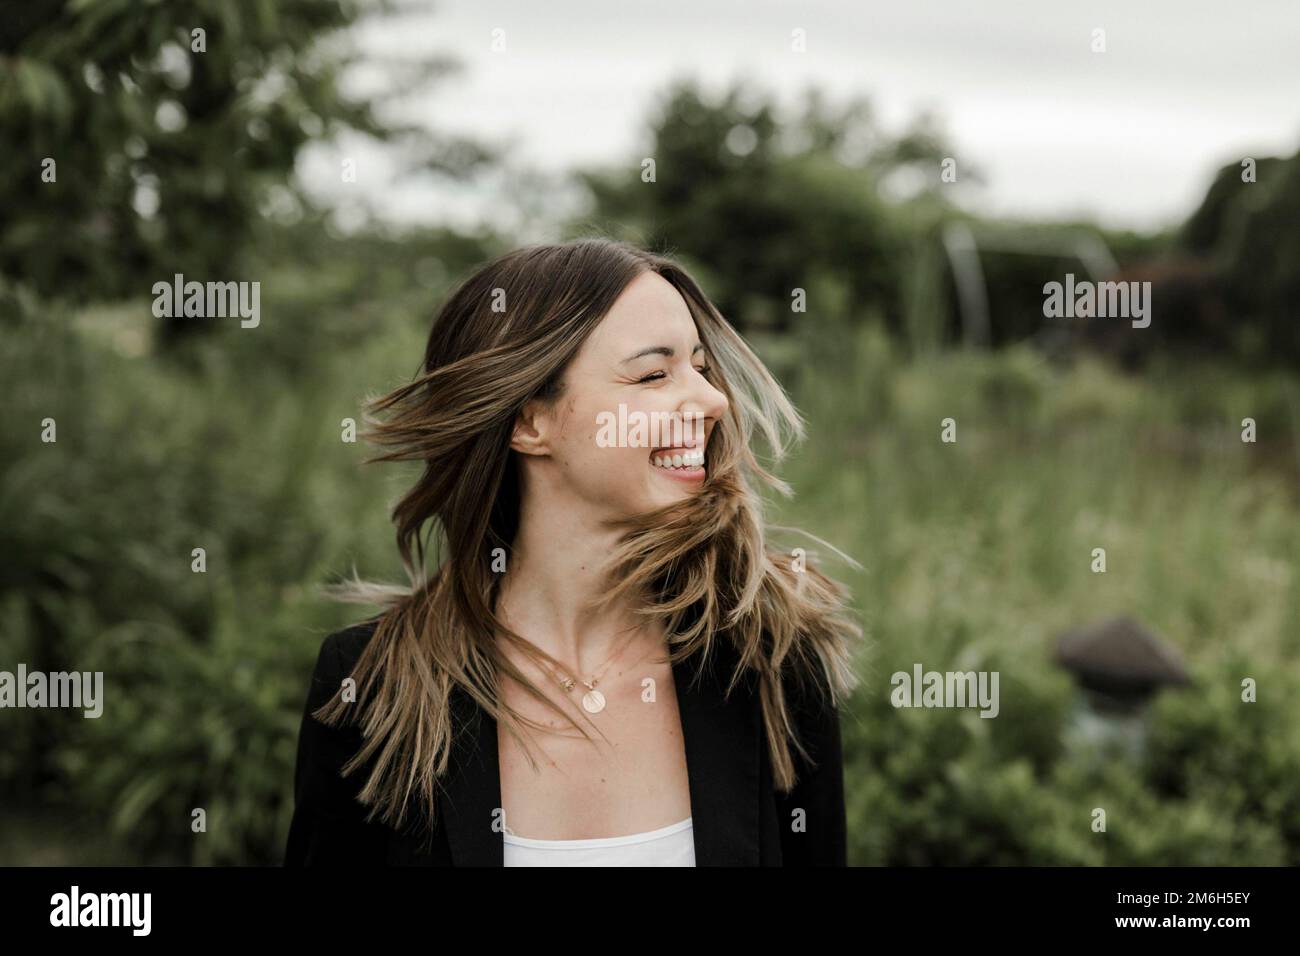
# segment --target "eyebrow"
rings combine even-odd
[[[620,364],[625,364],[639,358],[649,355],[660,355],[671,359],[676,353],[672,347],[660,345],[646,348],[623,360]],[[693,355],[697,352],[702,351],[704,347],[702,343],[697,343],[692,350],[691,354]]]

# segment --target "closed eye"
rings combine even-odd
[[[666,373],[662,371],[657,371],[648,374],[641,378],[637,379],[638,384],[661,379],[666,377]],[[712,373],[713,369],[709,364],[695,369],[697,372],[706,377]]]

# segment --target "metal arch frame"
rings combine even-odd
[[[950,222],[943,228],[941,238],[956,285],[964,346],[976,348],[988,348],[991,340],[990,306],[980,252],[984,250],[1033,256],[1065,257],[1073,255],[1083,263],[1093,281],[1102,281],[1118,272],[1118,263],[1100,235],[1080,230],[1052,236],[1017,238],[1003,234],[993,238],[979,239],[967,222]],[[1049,320],[1034,339],[1047,346],[1069,341],[1071,330],[1065,319]]]

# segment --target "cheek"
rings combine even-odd
[[[606,503],[623,512],[641,511],[661,503],[659,499],[669,491],[651,470],[649,462],[652,446],[648,441],[641,446],[601,444],[610,440],[618,442],[631,437],[629,421],[629,435],[620,435],[618,429],[602,429],[602,422],[617,421],[619,402],[625,405],[627,415],[663,412],[653,393],[632,393],[609,397],[603,396],[600,401],[579,400],[568,406],[555,448],[555,459],[563,472],[565,481],[585,498]]]
[[[606,446],[600,443],[610,438],[608,431],[602,433],[599,414],[610,410],[602,406],[598,408],[579,407],[571,410],[555,445],[557,462],[577,485],[593,489],[607,488],[616,493],[620,488],[627,489],[629,482],[640,477],[650,453],[649,447]],[[619,440],[616,432],[613,440]]]
[[[630,482],[641,478],[650,453],[649,448],[633,447],[621,447],[595,448],[594,441],[596,468],[625,487]]]
[[[652,505],[654,476],[650,473],[648,462],[650,451],[649,447],[598,447],[593,431],[586,442],[586,464],[575,470],[583,472],[575,478],[596,497],[614,506],[617,511],[629,513],[646,509]]]

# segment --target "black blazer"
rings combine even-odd
[[[799,779],[789,795],[776,792],[754,679],[747,677],[725,702],[722,695],[734,664],[734,650],[715,651],[697,683],[694,659],[674,664],[673,672],[684,739],[697,866],[843,866],[846,862],[846,826],[840,727],[836,709],[795,693],[794,682],[788,684],[793,721],[816,766],[806,766],[794,752]],[[423,850],[421,835],[364,820],[368,808],[355,799],[370,763],[342,778],[340,767],[362,746],[358,727],[331,728],[310,715],[341,687],[375,629],[373,619],[331,634],[323,641],[312,678],[300,731],[295,780],[295,802],[284,865],[340,865],[503,866],[503,834],[493,827],[494,811],[501,806],[497,723],[458,686],[452,694],[454,738],[445,794],[439,796],[431,850]],[[806,811],[802,833],[792,826],[796,807]]]

